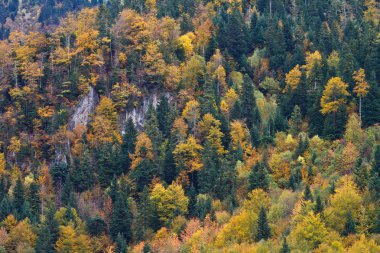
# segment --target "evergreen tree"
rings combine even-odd
[[[314,208],[315,213],[320,213],[322,212],[324,208],[321,198],[319,194],[317,194]]]
[[[356,225],[351,213],[351,211],[348,211],[347,213],[346,220],[344,228],[343,235],[355,234],[356,232]]]
[[[110,233],[113,239],[116,240],[119,234],[128,242],[130,242],[132,237],[131,228],[131,223],[132,215],[130,209],[128,197],[128,191],[126,182],[123,177],[120,184],[120,188],[116,196],[115,202],[112,209],[110,223]]]
[[[380,231],[380,210],[377,211],[376,219],[374,224],[373,231],[374,233],[378,233],[379,235]]]
[[[154,229],[158,229],[155,225],[158,218],[155,211],[154,207],[149,197],[149,193],[148,188],[149,187],[145,186],[141,194],[140,200],[138,203],[138,212],[137,221],[138,225],[137,232],[137,239],[142,241],[145,237],[146,233],[149,229],[150,228]]]
[[[260,214],[259,212],[259,217],[257,223],[257,230],[256,241],[265,240],[267,240],[270,236],[270,228],[267,220],[267,216],[266,211],[264,207],[261,207]]]
[[[94,177],[94,171],[90,158],[90,152],[87,146],[85,146],[82,154],[80,158],[76,158],[75,161],[75,165],[73,169],[70,174],[71,174],[70,178],[72,181],[74,189],[79,192],[83,192],[89,189],[93,186],[95,180]]]
[[[132,118],[128,118],[124,132],[125,132],[123,136],[123,142],[121,146],[121,158],[120,156],[121,163],[120,168],[121,166],[121,172],[124,173],[128,171],[130,167],[131,161],[130,154],[133,154],[135,150],[135,147],[137,132],[134,124]]]
[[[367,169],[364,165],[363,167],[363,159],[360,157],[359,157],[355,164],[353,172],[354,180],[354,181],[359,189],[363,192],[366,188],[368,184],[369,174]]]
[[[290,124],[290,133],[294,136],[298,134],[301,130],[302,124],[303,123],[302,119],[302,115],[300,107],[297,105],[295,105],[293,111],[291,115]]]
[[[9,195],[5,195],[1,201],[0,204],[0,219],[1,221],[5,219],[8,215],[12,213],[13,209],[12,203],[8,196]]]
[[[114,175],[117,174],[118,170],[117,165],[118,159],[115,159],[116,153],[117,152],[113,152],[113,147],[111,143],[106,143],[100,147],[96,154],[97,156],[98,178],[99,182],[102,187],[107,187],[109,184]]]
[[[41,208],[41,201],[39,193],[39,189],[40,189],[39,185],[36,183],[34,182],[30,184],[29,189],[28,201],[30,204],[31,220],[34,222],[38,222]]]
[[[286,238],[285,236],[283,239],[283,241],[282,246],[279,253],[290,253],[290,249],[287,243]]]
[[[308,200],[312,202],[313,202],[313,196],[311,191],[310,186],[311,185],[307,184],[304,191],[303,197],[305,201],[309,201]]]
[[[61,195],[61,200],[66,206],[69,203],[72,197],[73,189],[71,178],[72,177],[68,174],[66,177],[65,181]]]
[[[116,241],[115,253],[127,253],[127,244],[124,237],[119,233],[117,236]]]
[[[373,156],[372,168],[369,181],[369,189],[373,196],[378,199],[379,197],[380,199],[380,145],[375,146],[375,150]]]
[[[56,211],[56,210],[52,205],[48,210],[46,214],[46,216],[38,232],[38,236],[36,246],[36,252],[39,253],[54,253],[56,252],[55,248],[55,244],[59,236],[59,225],[57,221],[54,216]]]
[[[172,114],[168,98],[165,96],[161,96],[160,101],[160,102],[157,107],[157,117],[158,121],[159,129],[162,133],[164,137],[167,137],[170,132],[170,131],[172,124]]]
[[[24,186],[20,178],[19,177],[16,181],[16,182],[13,193],[13,206],[15,210],[16,215],[15,216],[20,219],[24,218],[22,216],[25,199],[25,191]]]
[[[268,190],[269,186],[269,182],[266,168],[264,166],[262,163],[256,163],[254,167],[249,175],[249,186],[250,190],[260,188],[264,190]]]
[[[241,101],[241,116],[246,119],[246,123],[249,129],[251,129],[255,125],[257,126],[260,121],[260,120],[256,104],[256,101],[254,95],[254,90],[253,83],[250,77],[246,74],[245,76],[244,74],[244,80],[242,90],[242,94],[240,99]]]

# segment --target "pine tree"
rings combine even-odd
[[[308,183],[305,188],[303,196],[304,200],[308,201],[306,200],[308,200],[312,202],[313,202],[313,196],[311,191],[310,186]]]
[[[268,190],[269,186],[269,182],[268,178],[267,171],[263,164],[260,163],[256,163],[249,176],[249,182],[250,190],[256,189],[260,188],[264,190]]]
[[[300,107],[297,105],[295,105],[293,111],[291,115],[290,124],[290,132],[293,136],[298,134],[301,130],[302,124],[302,115]]]
[[[75,165],[73,169],[70,174],[72,175],[70,177],[73,184],[74,189],[79,192],[83,192],[89,189],[93,186],[95,180],[94,175],[94,170],[91,163],[89,150],[87,146],[85,146],[82,154],[78,162],[78,159],[75,159]]]
[[[73,188],[71,178],[72,177],[68,174],[65,179],[65,180],[63,188],[61,195],[61,200],[63,204],[67,205],[70,201],[72,196]]]
[[[321,198],[319,194],[317,194],[317,195],[314,208],[315,213],[320,213],[322,212],[324,208]]]
[[[374,224],[373,231],[374,233],[378,233],[379,235],[380,231],[380,210],[377,211],[376,219]]]
[[[344,235],[346,236],[350,234],[355,234],[356,232],[356,225],[351,213],[351,211],[348,211],[347,213],[346,222],[344,228],[343,236]]]
[[[1,201],[0,204],[0,219],[1,221],[5,219],[8,215],[12,213],[13,209],[12,203],[8,196],[9,195],[5,195]]]
[[[138,240],[143,240],[146,232],[151,228],[154,229],[159,229],[153,225],[158,224],[154,221],[157,219],[155,210],[151,201],[149,197],[149,193],[148,188],[149,187],[145,186],[141,194],[140,200],[138,204],[138,211],[137,224],[138,222],[137,234]]]
[[[246,123],[249,129],[251,129],[255,125],[257,126],[260,120],[257,109],[256,102],[254,95],[254,90],[253,83],[250,77],[246,74],[245,76],[244,74],[244,80],[242,90],[242,94],[240,99],[241,101],[241,116],[246,119]]]
[[[116,241],[115,253],[127,253],[127,244],[124,237],[119,233],[117,236]]]
[[[365,190],[368,184],[369,176],[369,174],[367,168],[364,166],[362,166],[363,162],[363,158],[359,157],[355,164],[353,172],[354,181],[360,190],[363,191]]]
[[[287,243],[286,238],[285,236],[283,239],[282,248],[281,248],[279,253],[290,253],[290,249]]]
[[[379,197],[380,199],[380,145],[376,145],[373,157],[372,168],[369,181],[369,189],[373,196],[378,199]]]
[[[128,197],[128,191],[126,182],[123,177],[120,184],[120,187],[115,199],[115,203],[113,205],[110,222],[110,234],[115,241],[120,233],[124,239],[129,243],[132,237],[131,228],[131,218],[132,220],[131,214]]]
[[[259,212],[259,217],[257,223],[257,230],[256,241],[265,240],[267,240],[270,236],[270,228],[267,220],[267,216],[266,211],[264,207],[261,207],[260,214]]]
[[[39,190],[40,188],[38,184],[34,182],[30,184],[29,189],[28,201],[30,204],[31,217],[30,217],[33,222],[38,222],[41,209],[41,199],[39,194]]]
[[[39,253],[54,253],[56,252],[55,247],[56,242],[59,236],[59,225],[57,221],[54,216],[56,211],[56,210],[52,205],[48,210],[45,218],[38,233],[38,236],[36,246],[36,252]]]
[[[123,142],[121,146],[121,158],[120,156],[121,162],[121,172],[124,173],[128,171],[130,167],[131,163],[130,153],[131,154],[133,154],[135,150],[135,147],[137,132],[134,124],[132,118],[128,118],[124,132],[125,132],[123,136]]]
[[[24,218],[22,216],[25,199],[25,191],[24,186],[20,178],[18,178],[15,185],[13,195],[13,207],[15,208],[16,216],[16,217],[20,219]]]
[[[118,161],[115,158],[116,152],[113,152],[113,147],[111,143],[106,143],[100,147],[96,154],[97,155],[98,177],[99,182],[102,187],[107,187],[109,184],[114,175],[118,172],[117,168],[117,164],[114,164]]]
[[[170,132],[170,131],[172,124],[172,114],[168,98],[165,96],[161,96],[160,101],[160,102],[157,107],[157,117],[158,121],[159,129],[162,133],[164,137],[167,137]]]

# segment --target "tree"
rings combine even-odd
[[[119,233],[117,236],[116,241],[115,253],[127,253],[127,244],[123,236]]]
[[[350,211],[348,213],[347,211],[346,221],[344,227],[343,235],[347,236],[347,235],[351,234],[355,234],[356,232],[356,225],[354,220]]]
[[[271,233],[267,219],[266,211],[264,207],[261,207],[257,223],[257,228],[256,241],[265,240],[269,239]]]
[[[57,240],[55,248],[57,253],[68,253],[77,252],[90,253],[91,249],[89,243],[90,238],[86,235],[82,234],[78,234],[75,230],[71,224],[64,226],[60,226],[60,235],[58,240]]]
[[[350,95],[349,94],[347,90],[348,86],[346,83],[344,83],[340,77],[332,77],[328,82],[324,89],[323,94],[320,101],[322,109],[321,108],[321,113],[324,114],[336,113],[338,110],[340,106],[345,105],[346,101],[346,97]]]
[[[313,212],[309,212],[306,216],[303,217],[302,221],[297,224],[295,228],[291,231],[290,237],[292,241],[294,240],[299,249],[306,250],[312,250],[316,248],[327,239],[328,231],[325,225],[321,219],[319,214],[313,214]]]
[[[297,135],[301,130],[303,121],[302,120],[302,115],[300,107],[297,105],[295,105],[292,113],[291,116],[289,124],[290,126],[290,133],[293,135]]]
[[[245,76],[244,74],[244,80],[242,90],[242,94],[240,99],[241,101],[241,113],[242,117],[246,119],[246,123],[249,129],[252,129],[253,126],[258,124],[260,120],[259,117],[256,104],[256,100],[254,96],[254,90],[253,83],[250,77],[246,74]]]
[[[46,216],[39,231],[36,246],[36,252],[39,253],[52,253],[56,252],[54,247],[59,236],[59,225],[57,221],[54,216],[55,212],[55,208],[54,207],[50,207],[47,212]]]
[[[24,186],[20,178],[19,177],[16,181],[15,188],[14,186],[13,201],[13,206],[15,209],[17,215],[15,216],[20,219],[24,218],[23,215],[23,208],[25,201],[25,191]]]
[[[249,186],[251,190],[260,188],[264,190],[268,190],[269,186],[269,182],[268,175],[267,171],[264,165],[264,164],[257,162],[251,171],[249,175]]]
[[[157,211],[159,218],[163,225],[169,225],[174,218],[179,215],[183,215],[187,213],[187,208],[189,199],[185,195],[182,186],[178,185],[174,182],[166,189],[161,183],[157,183],[152,190],[150,195],[150,199],[154,205]]]
[[[123,141],[121,145],[121,155],[120,159],[121,165],[120,163],[121,168],[121,172],[123,173],[127,172],[131,165],[131,160],[130,156],[134,153],[137,134],[132,118],[128,118],[124,132],[125,132],[122,139]]]
[[[311,191],[310,186],[308,183],[305,188],[303,196],[304,200],[313,202],[313,196]]]
[[[375,198],[379,198],[380,196],[380,145],[375,146],[375,150],[373,156],[372,168],[370,174],[369,185],[369,189],[372,194]]]
[[[286,238],[285,236],[283,239],[283,241],[282,246],[279,253],[290,253],[290,249],[287,243]]]
[[[297,88],[301,80],[302,73],[301,73],[299,65],[298,64],[287,74],[286,75],[286,82],[287,88],[293,91]]]
[[[159,52],[157,42],[152,42],[147,45],[147,46],[145,55],[142,57],[142,61],[144,65],[145,74],[147,83],[153,87],[158,86],[162,86],[164,81],[165,69],[166,65],[161,52]]]
[[[359,98],[359,114],[360,120],[361,122],[362,114],[362,97],[366,96],[368,93],[370,88],[368,82],[364,79],[366,79],[364,69],[360,68],[360,69],[354,72],[353,74],[353,78],[356,84],[353,91]]]
[[[120,184],[119,190],[115,198],[115,202],[113,204],[110,221],[110,233],[113,239],[116,240],[119,234],[128,242],[130,242],[132,238],[131,224],[132,220],[132,216],[129,203],[128,195],[128,191],[126,182],[123,177]]]

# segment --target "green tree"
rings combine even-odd
[[[347,235],[351,234],[355,234],[356,232],[356,225],[351,213],[351,211],[349,211],[347,212],[346,221],[344,227],[343,235],[347,236]]]
[[[271,231],[270,233],[270,228],[268,223],[266,211],[264,207],[261,207],[257,223],[257,230],[256,241],[265,240],[266,240],[270,237]]]
[[[127,244],[123,236],[119,233],[117,236],[116,241],[115,253],[127,253]]]
[[[23,184],[20,178],[19,177],[16,181],[16,182],[13,193],[13,207],[15,208],[16,216],[17,218],[22,219],[23,217],[22,218],[23,209],[25,201],[25,189]]]
[[[290,249],[287,243],[286,238],[285,236],[283,240],[282,246],[279,253],[290,253]]]
[[[249,175],[249,186],[250,190],[256,189],[260,188],[264,190],[268,190],[269,186],[269,182],[268,175],[267,171],[265,167],[262,163],[256,163]]]
[[[258,124],[260,121],[258,110],[256,104],[256,100],[254,96],[254,90],[253,83],[250,77],[246,74],[245,76],[244,74],[244,80],[242,90],[242,94],[240,99],[241,101],[241,116],[246,119],[246,123],[249,129],[252,129],[253,126]]]
[[[131,212],[128,197],[128,193],[127,184],[123,176],[121,181],[119,190],[116,196],[115,201],[113,204],[110,221],[110,233],[113,239],[116,240],[119,234],[128,242],[130,242],[132,238],[131,224],[132,220],[132,216]]]
[[[375,146],[375,150],[373,156],[372,169],[370,174],[369,185],[369,189],[375,198],[380,198],[380,145]]]
[[[120,163],[121,161],[120,168],[122,173],[125,173],[130,169],[131,161],[130,155],[134,153],[137,134],[132,118],[128,118],[127,121],[122,140],[123,140],[121,146]]]
[[[59,225],[57,221],[54,216],[54,215],[56,211],[55,209],[52,205],[48,210],[44,219],[38,232],[38,236],[36,246],[36,252],[39,253],[54,253],[56,252],[54,247],[59,236]]]
[[[302,119],[302,115],[300,107],[297,105],[295,105],[292,113],[291,116],[289,126],[290,124],[290,132],[292,135],[296,135],[301,131],[302,123],[303,123]]]
[[[313,196],[311,191],[310,186],[308,183],[305,187],[305,188],[303,196],[304,200],[313,202]]]

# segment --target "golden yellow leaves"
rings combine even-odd
[[[324,114],[328,114],[333,112],[337,112],[340,106],[345,105],[346,101],[346,97],[350,95],[347,90],[348,86],[340,77],[332,77],[328,82],[324,89],[322,97],[320,101],[322,109],[321,108],[321,113]]]
[[[131,168],[134,169],[138,166],[143,159],[153,160],[154,155],[153,154],[153,146],[151,141],[147,134],[143,132],[136,137],[136,141],[135,152],[131,157],[132,161]]]
[[[368,83],[366,80],[365,72],[364,69],[360,68],[360,69],[354,72],[353,75],[353,79],[356,83],[356,86],[355,86],[353,91],[360,97],[364,97],[368,93],[369,89],[370,88]]]
[[[201,145],[197,143],[197,141],[194,136],[190,135],[187,139],[186,143],[180,143],[178,144],[173,152],[174,157],[176,165],[180,168],[183,168],[187,170],[187,172],[199,171],[203,166],[200,153],[203,149]]]
[[[297,64],[290,72],[286,74],[286,87],[292,89],[290,90],[295,90],[298,86],[300,82],[302,74],[300,70],[300,66]]]

